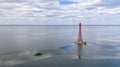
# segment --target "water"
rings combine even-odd
[[[109,67],[120,67],[120,63],[119,65],[120,59],[120,26],[83,26],[82,32],[84,41],[87,41],[87,45],[85,46],[80,47],[74,43],[77,39],[78,30],[78,26],[0,26],[0,67]],[[44,54],[43,55],[39,57],[35,57],[34,55],[36,52],[40,52]],[[81,59],[78,59],[78,54],[81,54]]]

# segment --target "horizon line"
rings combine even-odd
[[[53,25],[55,24],[51,25],[38,25],[34,24],[36,25],[32,24],[3,24],[5,25],[0,25],[1,26],[79,26],[77,25],[66,25],[68,24],[64,25]],[[81,26],[120,26],[120,25],[114,25],[108,24],[110,25],[104,24],[106,25],[99,24],[101,25],[95,24],[87,24],[89,25],[84,24]]]

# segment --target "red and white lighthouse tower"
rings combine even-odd
[[[81,24],[80,22],[79,27],[78,38],[77,42],[83,41],[82,40],[82,31],[81,27],[82,29]]]
[[[84,45],[82,44],[86,45],[86,40],[85,43],[82,39],[82,23],[80,23],[79,26],[78,39],[76,43],[79,45]]]

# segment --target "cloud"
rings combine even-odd
[[[22,16],[26,16],[26,14],[27,14],[31,11],[37,10],[38,9],[28,5],[26,5],[23,3],[2,3],[0,4],[1,10],[0,8],[1,12],[0,13],[3,14],[3,18],[4,16],[7,17],[9,16],[10,17]]]
[[[120,5],[120,0],[103,0],[98,4],[96,4],[96,6],[100,6],[104,7],[109,8],[119,7]]]
[[[0,0],[0,2],[4,2],[11,3],[20,3],[26,1],[24,0]]]
[[[21,23],[25,24],[24,23],[28,24],[28,22],[31,24],[37,23],[38,24],[46,24],[48,23],[49,25],[48,21],[52,22],[56,24],[59,24],[60,22],[70,22],[70,24],[74,22],[80,22],[78,21],[87,20],[84,18],[88,17],[91,18],[96,17],[97,20],[97,16],[106,15],[116,14],[120,14],[120,9],[119,4],[116,4],[117,2],[112,0],[104,0],[106,1],[102,0],[23,0],[25,1],[21,0],[0,0],[1,4],[0,2],[0,17],[4,18],[2,19],[0,19],[1,23],[2,24],[11,23],[11,25],[13,21],[16,21],[17,22],[13,24],[19,24],[17,23],[23,24]],[[22,19],[24,19],[23,21],[19,21]],[[119,3],[119,0],[117,0],[118,1]],[[59,22],[57,23],[54,22]],[[113,2],[114,4],[112,4]],[[12,19],[14,18],[14,20]],[[64,23],[66,24],[68,23]],[[78,23],[74,23],[76,24]],[[117,7],[114,7],[115,6]],[[108,8],[109,7],[111,8]],[[8,20],[5,20],[6,19]]]
[[[102,8],[98,8],[99,11],[96,13],[108,14],[119,14],[120,12],[120,7],[116,8],[108,9]]]

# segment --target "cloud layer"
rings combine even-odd
[[[87,24],[98,24],[99,22],[95,20],[98,20],[100,16],[101,17],[113,18],[120,14],[120,0],[115,0],[117,1],[111,0],[0,0],[0,24],[36,24],[34,25],[38,24],[42,25],[47,24],[76,24],[80,21],[84,21],[86,25]],[[105,22],[108,20],[103,19],[101,20],[105,20],[105,21],[100,24],[110,24]],[[118,23],[120,20],[115,20],[114,22]],[[89,23],[89,22],[93,22],[94,23]]]

